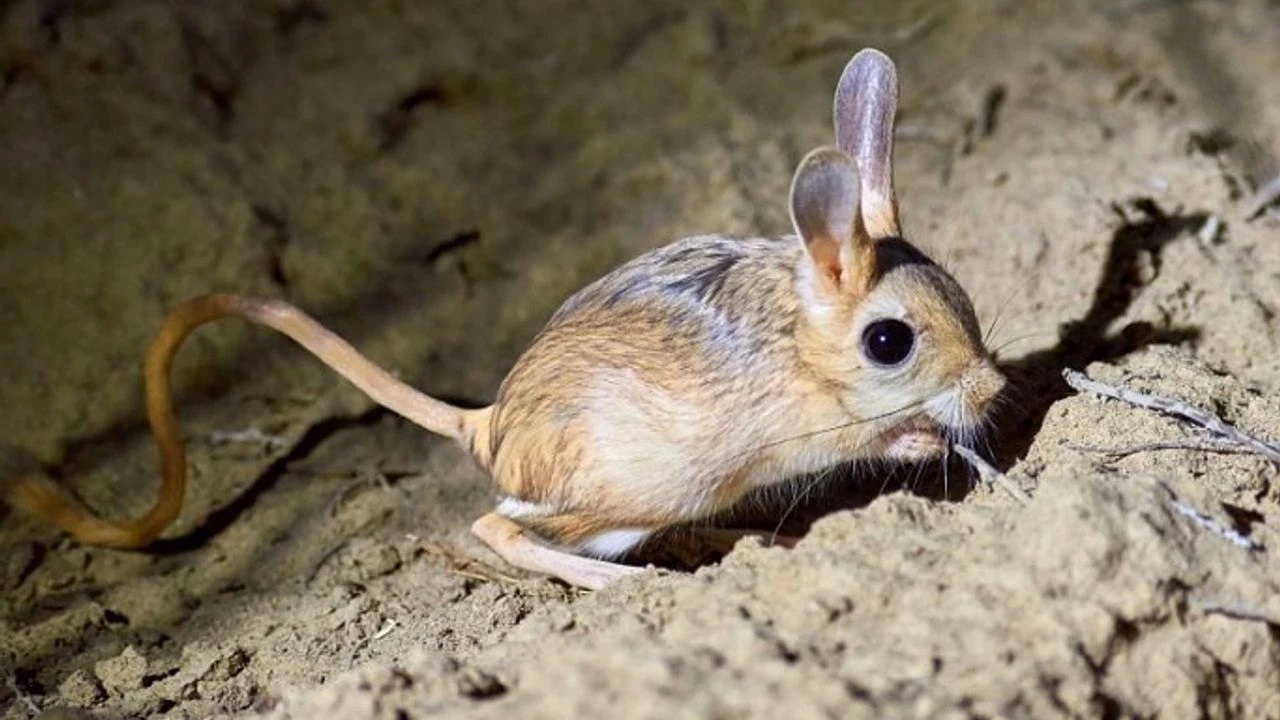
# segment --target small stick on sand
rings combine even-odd
[[[30,717],[35,717],[41,714],[41,708],[35,701],[20,688],[15,676],[11,675],[8,678],[8,685],[18,701],[24,706],[27,713]]]
[[[1280,199],[1280,175],[1278,175],[1257,189],[1245,210],[1244,216],[1247,220],[1251,220],[1262,214],[1267,208]]]
[[[1219,237],[1223,226],[1222,221],[1217,215],[1210,215],[1197,233],[1197,238],[1201,245],[1207,248],[1216,243]]]
[[[382,639],[389,635],[398,625],[397,621],[391,618],[386,618],[382,627],[370,637],[372,641],[377,641]]]
[[[1160,481],[1159,486],[1167,495],[1170,505],[1179,514],[1189,519],[1200,528],[1213,534],[1243,549],[1252,551],[1263,549],[1260,544],[1233,529],[1224,526],[1205,514],[1179,500],[1175,492],[1166,484]]]
[[[286,447],[289,443],[287,439],[276,435],[269,435],[256,428],[250,428],[245,430],[221,430],[210,433],[209,440],[211,445],[238,444],[245,443],[260,444],[277,449]]]
[[[1193,600],[1193,606],[1201,612],[1207,614],[1216,614],[1233,619],[1260,622],[1275,626],[1280,626],[1280,617],[1262,610],[1241,603],[1227,604],[1218,602]]]
[[[416,544],[424,553],[440,557],[450,564],[452,571],[461,576],[478,581],[489,582],[518,583],[520,579],[516,577],[503,573],[480,561],[462,555],[450,548],[443,545],[431,542],[420,541]]]
[[[1102,447],[1068,443],[1067,446],[1074,450],[1102,454],[1117,458],[1145,452],[1171,450],[1182,450],[1229,454],[1254,454],[1254,450],[1242,446],[1233,440],[1213,438],[1186,438],[1178,440],[1159,441],[1116,447]]]
[[[1232,529],[1224,527],[1206,515],[1178,500],[1172,498],[1170,502],[1175,511],[1191,520],[1195,524],[1205,530],[1245,550],[1258,550],[1262,547],[1251,539]]]
[[[1184,402],[1155,396],[1093,380],[1076,370],[1064,369],[1063,376],[1068,385],[1079,392],[1088,392],[1122,401],[1137,407],[1172,416],[1196,424],[1222,439],[1246,448],[1280,467],[1280,447],[1252,436],[1227,423],[1215,415]]]
[[[953,450],[966,462],[974,468],[984,480],[998,485],[1020,502],[1025,504],[1030,501],[1030,496],[996,468],[989,463],[972,449],[965,446],[956,444],[952,446]]]

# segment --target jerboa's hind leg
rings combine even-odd
[[[535,572],[554,576],[572,585],[594,590],[604,588],[623,577],[641,572],[642,568],[624,565],[579,555],[544,544],[534,537],[531,531],[514,521],[493,511],[478,519],[472,526],[472,532],[510,565]],[[621,555],[647,536],[648,531],[619,531],[602,533],[598,537],[598,542],[603,544],[596,548],[602,554]]]

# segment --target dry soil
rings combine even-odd
[[[651,570],[603,592],[585,593],[505,567],[466,531],[492,500],[487,480],[462,451],[382,411],[282,338],[235,321],[199,332],[174,369],[192,476],[185,513],[157,548],[143,554],[83,547],[15,512],[0,509],[0,713],[4,718],[97,716],[778,718],[783,717],[1280,717],[1280,488],[1275,467],[1250,454],[1171,449],[1107,455],[1097,449],[1197,438],[1189,424],[1065,388],[1061,368],[1190,402],[1260,436],[1280,440],[1280,230],[1275,210],[1247,217],[1251,191],[1280,172],[1280,7],[1274,0],[889,2],[741,0],[619,2],[0,0],[0,434],[11,460],[27,451],[106,516],[124,517],[148,507],[158,471],[141,406],[140,356],[167,309],[190,296],[220,288],[286,296],[420,388],[481,404],[541,324],[570,292],[624,259],[693,232],[786,233],[790,172],[806,149],[830,142],[830,97],[842,66],[860,46],[878,46],[898,61],[902,85],[897,177],[908,236],[944,261],[969,289],[1015,386],[991,440],[999,466],[1032,498],[1026,505],[969,479],[961,467],[854,471],[772,514],[814,521],[794,550],[747,541],[697,570]]]

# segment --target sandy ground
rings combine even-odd
[[[486,478],[459,449],[379,410],[283,339],[236,322],[203,331],[185,347],[175,372],[193,485],[181,520],[152,553],[86,549],[12,511],[0,511],[0,713],[4,718],[97,716],[446,717],[1280,717],[1280,495],[1276,468],[1251,455],[1165,449],[1116,457],[1088,449],[1195,437],[1188,424],[1066,389],[1060,368],[1193,402],[1260,436],[1280,439],[1280,221],[1244,215],[1251,189],[1280,171],[1280,9],[1275,2],[921,2],[775,1],[531,2],[0,0],[0,439],[31,452],[103,514],[126,517],[149,505],[158,469],[141,410],[140,356],[167,308],[188,296],[223,288],[287,296],[417,385],[446,397],[485,402],[515,357],[565,295],[625,258],[693,232],[786,233],[786,189],[799,156],[829,139],[829,98],[843,63],[864,44],[891,52],[902,74],[898,175],[907,234],[950,266],[970,291],[1016,386],[992,439],[1000,465],[1032,498],[1025,506],[986,486],[971,490],[960,468],[851,473],[772,515],[816,520],[792,551],[748,541],[696,571],[651,570],[604,592],[583,593],[508,569],[466,532],[491,500]]]

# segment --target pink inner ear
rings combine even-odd
[[[836,242],[827,233],[815,235],[807,245],[807,256],[814,270],[811,280],[815,291],[829,302],[834,301],[843,307],[849,307],[848,303],[855,303],[870,290],[874,269],[875,243],[859,234],[854,237],[851,246],[845,247],[847,242]]]
[[[826,267],[824,271],[835,287],[840,287],[843,279],[843,272],[842,267],[838,264],[837,264]]]
[[[825,234],[815,238],[808,243],[808,250],[813,262],[823,279],[832,283],[832,290],[840,287],[843,274],[840,243]]]

